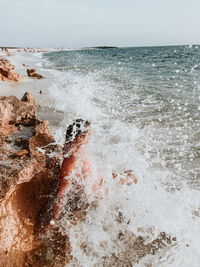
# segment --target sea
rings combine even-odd
[[[66,129],[73,120],[81,118],[91,122],[92,135],[90,141],[84,148],[84,152],[90,160],[92,177],[87,181],[83,181],[89,204],[84,220],[80,220],[74,225],[67,220],[67,216],[62,219],[62,231],[69,236],[72,258],[68,266],[83,267],[116,266],[120,267],[143,266],[162,266],[193,267],[200,266],[200,45],[188,45],[186,46],[137,47],[101,49],[85,49],[44,53],[40,59],[42,68],[49,72],[53,78],[53,82],[49,89],[49,95],[55,102],[55,112],[62,112],[62,120],[56,120],[55,131],[55,138],[58,143],[63,144]],[[137,184],[129,180],[122,184],[120,179],[126,170],[130,170],[137,178]],[[100,176],[104,182],[95,193],[90,189]],[[113,173],[117,174],[117,178],[113,179]]]

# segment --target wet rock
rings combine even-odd
[[[62,207],[60,216],[61,220],[70,222],[72,225],[76,225],[77,222],[84,221],[86,216],[87,212],[86,212],[89,205],[86,194],[84,188],[77,179],[72,179],[72,180],[67,189],[65,193],[65,197],[62,204]]]
[[[17,157],[21,157],[27,155],[29,153],[26,149],[22,149],[24,150],[21,150],[14,155]]]
[[[34,68],[32,69],[27,69],[27,73],[29,77],[33,77],[34,78],[40,79],[45,78],[40,74],[36,73],[36,69]]]
[[[38,117],[34,98],[28,92],[20,100],[14,96],[4,97],[0,97],[0,237],[0,266],[24,266],[30,264],[26,266],[44,266],[42,260],[48,257],[50,252],[52,258],[45,262],[45,266],[64,266],[69,260],[70,251],[68,237],[64,234],[61,239],[58,233],[58,229],[53,228],[51,234],[55,237],[43,236],[40,235],[41,228],[52,218],[54,210],[53,209],[57,194],[60,174],[60,161],[62,153],[62,148],[55,144],[54,138],[49,129],[49,121],[41,121]],[[53,246],[53,252],[50,251]]]
[[[19,74],[14,71],[14,65],[12,65],[10,61],[4,58],[0,58],[0,81],[8,81],[6,80],[15,81],[20,81],[23,77],[23,75]]]
[[[124,231],[119,231],[116,240],[114,240],[115,246],[115,253],[113,248],[112,254],[102,258],[102,262],[97,266],[133,266],[141,261],[145,256],[149,255],[155,256],[157,253],[159,258],[159,252],[164,251],[167,253],[172,247],[177,245],[176,239],[175,237],[171,237],[164,232],[161,232],[156,238],[151,241],[147,241],[147,239],[141,236],[137,236],[131,232],[126,230]],[[144,263],[142,266],[146,266]]]

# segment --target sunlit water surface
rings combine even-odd
[[[91,189],[91,179],[83,181],[90,206],[87,211],[85,220],[72,226],[65,215],[62,220],[62,231],[69,234],[73,258],[69,266],[199,266],[200,258],[200,151],[200,46],[178,46],[174,47],[162,47],[128,48],[101,50],[84,50],[55,52],[43,55],[42,64],[54,77],[54,83],[49,89],[49,94],[56,102],[56,110],[63,112],[64,118],[58,124],[56,135],[57,143],[64,143],[65,130],[73,119],[81,118],[89,120],[92,126],[92,137],[84,152],[91,161],[92,169],[92,178],[95,182],[96,177],[102,177],[104,181],[102,187],[94,194]],[[138,178],[138,184],[120,185],[117,180],[113,180],[112,175],[113,170],[118,174],[124,169],[131,169]]]

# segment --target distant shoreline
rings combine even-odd
[[[69,48],[65,47],[49,48],[33,47],[24,47],[6,46],[0,46],[0,49],[5,49],[5,48],[9,50],[16,50],[20,51],[27,50],[32,50],[32,52],[39,52],[44,53],[61,51],[65,51],[82,50],[96,50],[113,49],[132,48],[145,48],[156,47],[154,48],[161,47],[176,47],[183,46],[181,47],[194,46],[200,46],[200,44],[180,44],[182,45],[176,44],[169,44],[164,45],[146,45],[128,46],[96,46],[80,47],[72,48],[74,47]]]

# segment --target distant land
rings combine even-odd
[[[119,47],[109,46],[96,46],[94,47],[86,47],[83,49],[108,49],[117,48]]]
[[[4,48],[11,49],[23,49],[23,47],[12,47],[4,46],[0,46],[0,49]]]
[[[96,46],[92,47],[85,47],[80,49],[108,49],[117,48],[119,47],[111,46]],[[11,49],[24,49],[24,47],[12,47],[4,46],[0,46],[0,49],[4,48]],[[64,48],[53,48],[59,50],[59,49],[63,50],[61,49],[66,49]],[[38,47],[34,49],[40,49]],[[28,46],[27,48],[29,48]],[[31,48],[33,49],[35,48]],[[70,49],[69,47],[68,49]]]

